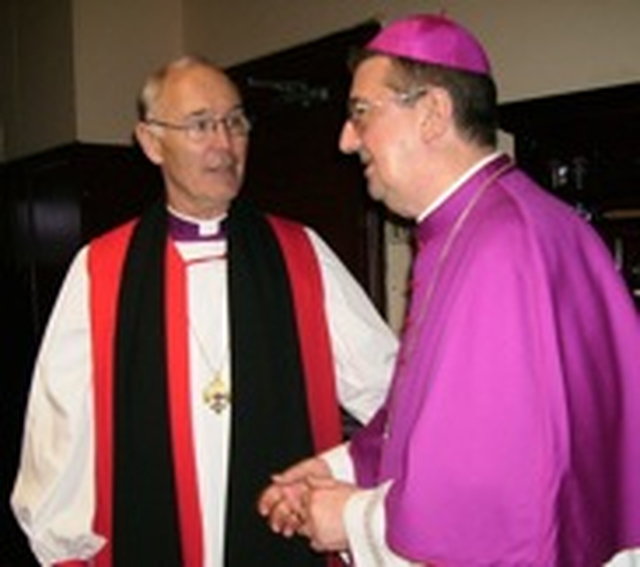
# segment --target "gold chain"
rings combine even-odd
[[[224,348],[222,360],[218,369],[215,368],[208,355],[203,341],[197,332],[193,323],[189,317],[188,325],[190,332],[196,343],[198,350],[212,377],[205,385],[202,389],[202,398],[205,404],[217,414],[222,413],[231,403],[231,394],[230,385],[224,380],[223,373],[226,364],[229,359],[229,349],[228,345]],[[223,252],[189,259],[185,259],[185,263],[188,268],[203,263],[208,263],[214,260],[222,260],[226,259],[226,252]]]
[[[202,398],[205,404],[218,414],[222,413],[231,403],[231,393],[229,385],[224,381],[223,372],[229,357],[229,349],[227,346],[223,351],[222,361],[218,369],[214,367],[209,358],[203,343],[190,320],[189,326],[203,360],[211,373],[212,378],[207,382],[202,390]]]

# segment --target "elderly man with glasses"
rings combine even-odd
[[[167,197],[134,220],[89,243],[76,256],[58,298],[37,359],[26,421],[22,458],[11,504],[42,565],[241,567],[322,565],[328,560],[299,542],[274,539],[255,510],[255,500],[270,474],[314,450],[324,450],[341,439],[339,404],[361,422],[367,420],[383,401],[398,343],[357,283],[318,235],[305,226],[257,211],[240,198],[251,129],[238,90],[222,71],[202,58],[187,57],[168,64],[150,77],[141,91],[136,135],[146,155],[162,172]]]

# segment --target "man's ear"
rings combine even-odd
[[[450,128],[454,125],[453,103],[449,94],[444,88],[432,87],[425,96],[418,101],[421,107],[421,133],[424,140],[432,140],[437,137],[441,136]]]
[[[161,144],[156,134],[154,133],[149,125],[139,121],[135,129],[135,135],[138,142],[149,160],[156,165],[160,165],[163,160]]]

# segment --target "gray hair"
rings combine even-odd
[[[148,120],[151,109],[156,105],[167,77],[171,72],[192,67],[206,67],[216,72],[223,73],[224,71],[210,60],[203,56],[197,55],[184,55],[164,65],[151,74],[145,82],[137,98],[136,104],[137,116],[140,121]]]

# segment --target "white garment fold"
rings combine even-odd
[[[104,544],[103,537],[92,532],[92,520],[95,508],[93,396],[91,375],[92,369],[88,293],[87,249],[83,248],[73,260],[53,309],[37,358],[26,416],[21,462],[10,503],[22,528],[27,534],[36,557],[44,566],[66,559],[93,556]],[[189,315],[197,333],[211,348],[208,363],[190,338],[190,356],[196,467],[205,532],[205,567],[219,567],[222,563],[229,434],[229,410],[217,415],[202,403],[201,386],[211,375],[210,365],[217,369],[228,348],[228,321],[226,293],[226,260],[212,260],[191,266],[188,273]],[[318,235],[308,230],[320,264],[331,343],[335,358],[338,396],[342,405],[359,420],[367,420],[382,402],[389,383],[398,343],[361,288],[336,256]],[[186,260],[224,252],[225,243],[215,242],[180,244],[179,251]]]

